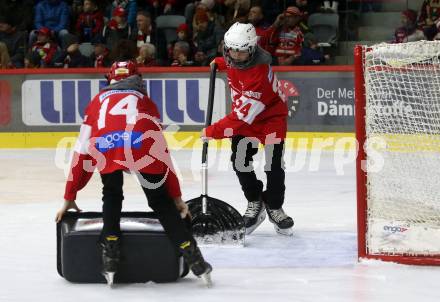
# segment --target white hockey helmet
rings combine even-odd
[[[232,60],[231,59],[228,54],[228,50],[243,51],[248,51],[251,58],[255,51],[257,45],[258,37],[256,34],[256,31],[253,25],[248,23],[243,23],[235,22],[224,35],[224,53],[228,60]]]

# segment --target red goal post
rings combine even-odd
[[[357,189],[358,257],[362,259],[375,259],[406,264],[429,265],[440,265],[440,171],[437,167],[436,157],[440,163],[440,79],[440,60],[440,42],[425,42],[404,43],[408,44],[382,44],[369,47],[359,45],[354,48],[355,93],[355,122],[356,136],[359,146],[356,165]],[[372,171],[368,169],[370,161],[376,160],[369,155],[371,148],[375,149],[372,154],[383,159],[383,168]],[[379,147],[367,147],[372,140],[380,141]]]

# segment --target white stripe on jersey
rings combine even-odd
[[[87,150],[88,148],[89,142],[91,135],[92,127],[86,124],[82,124],[80,129],[80,133],[75,145],[74,150],[76,152],[82,154],[88,154]]]

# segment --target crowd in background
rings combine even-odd
[[[120,0],[108,1],[86,0],[6,0],[0,2],[0,42],[1,68],[78,67],[108,67],[114,60],[128,58],[135,59],[140,66],[206,66],[214,57],[222,54],[224,32],[236,21],[254,23],[260,38],[260,45],[273,55],[274,64],[286,65],[303,64],[318,64],[325,61],[325,57],[317,47],[312,34],[308,35],[307,16],[323,7],[323,1],[307,0],[258,1],[242,0],[212,0],[190,1],[162,0]],[[176,28],[176,40],[170,42],[165,40],[162,32],[155,27],[156,18],[162,15],[180,15],[185,17],[185,21]],[[85,45],[93,49],[88,53],[83,51]]]
[[[401,43],[422,40],[440,40],[440,0],[425,0],[420,8],[419,12],[409,9],[402,12],[402,26],[396,29],[394,39],[392,42],[397,43]]]
[[[273,56],[273,65],[305,65],[322,64],[329,60],[329,55],[324,53],[307,24],[308,17],[315,12],[334,14],[338,12],[338,1],[310,0],[204,0],[198,1],[152,0],[4,0],[0,2],[0,68],[61,68],[84,67],[109,67],[114,60],[133,59],[141,66],[207,66],[214,57],[223,54],[223,34],[235,22],[249,22],[255,26],[259,40],[258,44]],[[398,43],[418,39],[435,39],[438,35],[440,7],[429,6],[432,0],[427,0],[421,12],[405,11],[402,15],[402,26],[396,30],[394,42]],[[184,21],[176,27],[176,41],[166,41],[163,32],[155,26],[156,18],[162,15],[184,15]]]

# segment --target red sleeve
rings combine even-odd
[[[93,174],[93,172],[86,171],[84,168],[85,161],[91,161],[92,159],[90,155],[86,154],[80,154],[75,151],[74,155],[68,181],[66,183],[64,198],[65,200],[72,201],[76,200],[77,192],[86,186]]]
[[[173,163],[171,157],[170,152],[167,145],[165,145],[165,157],[166,155],[165,162],[166,166],[167,164],[168,170],[168,174],[165,185],[169,194],[171,198],[181,197],[181,193],[180,186]],[[167,144],[166,140],[164,137],[163,141]]]
[[[69,175],[66,184],[64,198],[67,200],[72,201],[76,199],[77,192],[86,186],[93,174],[93,169],[95,161],[88,151],[88,146],[90,141],[92,129],[92,125],[95,119],[93,112],[93,108],[96,103],[94,98],[86,108],[83,124],[81,127],[79,136],[75,145],[73,157]]]
[[[78,191],[85,187],[85,186],[93,175],[93,171],[91,163],[93,162],[92,157],[87,153],[87,149],[90,138],[91,132],[91,128],[88,124],[83,124],[81,128],[79,136],[76,143],[70,171],[68,179],[66,183],[64,198],[67,200],[71,201],[75,200]]]
[[[225,71],[227,69],[227,65],[224,59],[224,57],[216,57],[214,60],[218,67],[218,70],[221,71]]]
[[[170,197],[174,199],[174,198],[181,197],[182,193],[181,195],[180,185],[177,177],[174,171],[174,169],[170,169],[165,185],[170,196]]]
[[[232,112],[217,122],[206,128],[206,136],[212,138],[216,139],[220,139],[224,138],[231,137],[236,130],[245,125],[245,122],[237,119],[233,112]]]
[[[166,140],[162,133],[160,133],[161,137],[160,139],[163,143],[158,142],[165,145],[161,148],[161,150],[164,146],[164,152],[162,152],[161,156],[162,158],[160,159],[166,167],[167,168],[165,168],[168,174],[165,182],[165,186],[168,192],[170,197],[174,199],[174,198],[179,197],[183,194],[181,194],[180,186],[176,173],[167,144]],[[152,147],[150,150],[154,149]]]

